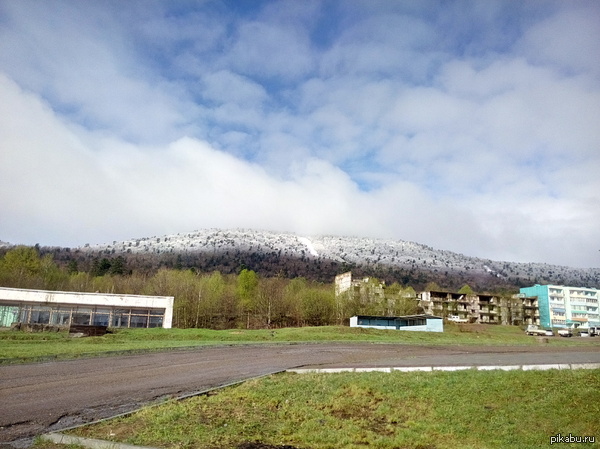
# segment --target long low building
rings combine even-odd
[[[8,327],[17,322],[28,324],[45,324],[59,326],[69,326],[73,324],[133,328],[152,328],[156,327],[171,328],[172,324],[174,296],[152,296],[94,293],[50,291],[9,288],[0,287],[0,327]]]
[[[400,316],[394,317],[358,315],[350,318],[350,327],[357,327],[381,329],[417,331],[438,332],[443,332],[443,319],[437,316],[422,314],[420,315]]]

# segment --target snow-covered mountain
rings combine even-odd
[[[242,254],[267,255],[272,259],[297,259],[315,263],[324,261],[354,268],[366,273],[373,272],[393,273],[399,270],[404,273],[429,273],[431,280],[457,277],[466,281],[474,279],[483,284],[505,285],[526,285],[534,282],[593,287],[600,287],[600,268],[583,269],[537,263],[520,263],[495,261],[467,256],[449,251],[437,250],[425,245],[406,241],[330,236],[300,236],[295,234],[241,229],[230,230],[214,229],[205,229],[187,233],[139,238],[110,244],[90,245],[76,249],[77,252],[90,254],[169,255],[227,255],[234,259]]]

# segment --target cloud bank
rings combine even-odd
[[[596,267],[600,265],[600,70],[600,8],[596,2],[414,2],[268,1],[249,4],[234,2],[128,2],[25,1],[0,3],[0,158],[0,240],[18,243],[70,246],[187,231],[206,227],[266,229],[311,234],[331,234],[405,239],[484,258]]]

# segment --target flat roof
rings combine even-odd
[[[51,295],[60,294],[90,296],[106,296],[121,297],[144,298],[174,298],[170,296],[144,295],[130,294],[108,293],[96,292],[65,291],[54,291],[31,289],[26,289],[6,287],[0,287],[0,294],[2,291],[15,292],[30,292],[36,294],[53,294]]]
[[[74,304],[123,307],[154,308],[163,308],[173,311],[174,296],[156,296],[121,294],[108,293],[72,292],[6,288],[0,287],[0,301],[4,302],[8,301],[15,302],[32,302],[52,304]]]

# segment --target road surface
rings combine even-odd
[[[503,365],[571,363],[600,363],[600,344],[589,344],[567,348],[540,346],[523,347],[427,346],[387,344],[349,343],[259,345],[244,345],[209,347],[126,356],[104,357],[21,365],[0,366],[0,447],[24,447],[32,436],[133,410],[154,401],[180,396],[257,376],[292,368],[307,367],[375,367],[420,366]]]

